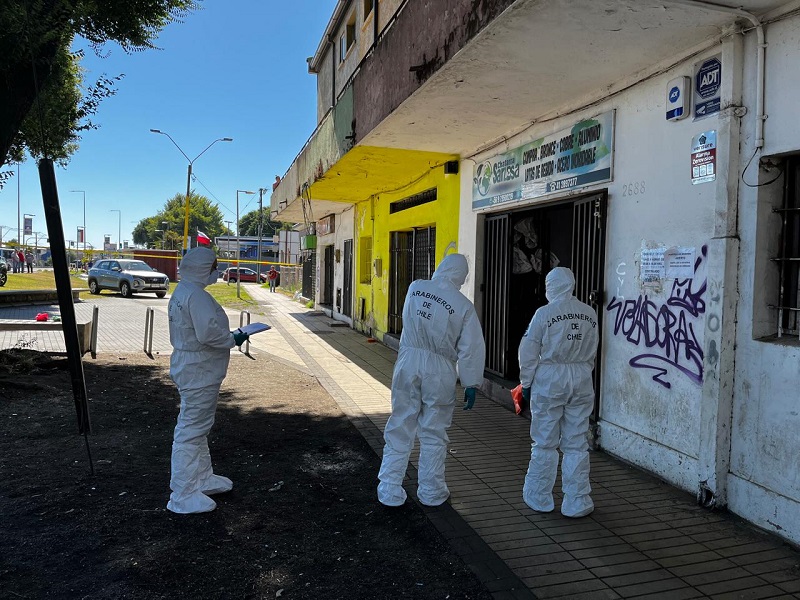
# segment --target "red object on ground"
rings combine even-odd
[[[49,314],[45,312],[41,313],[38,313],[35,318],[36,321],[41,321],[39,322],[47,321],[49,317]]]
[[[516,414],[520,414],[527,408],[527,404],[523,397],[522,389],[522,384],[520,384],[510,392],[514,403],[515,409]]]

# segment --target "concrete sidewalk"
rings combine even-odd
[[[498,600],[516,598],[662,598],[669,599],[800,598],[800,555],[776,538],[754,530],[731,516],[699,509],[693,497],[600,452],[592,453],[592,485],[596,511],[586,519],[566,519],[557,512],[539,515],[522,503],[522,485],[530,453],[529,422],[481,395],[472,411],[455,410],[447,466],[447,480],[452,494],[450,503],[434,509],[424,509],[433,523]],[[253,320],[271,323],[273,330],[253,336],[251,352],[256,359],[264,355],[316,376],[379,455],[383,447],[382,432],[390,411],[390,383],[396,352],[280,294],[246,283],[247,292],[259,302],[259,310],[253,310]],[[141,352],[145,308],[153,306],[156,313],[154,352],[170,352],[166,328],[166,301],[145,298],[129,300],[99,298],[101,335],[97,351]],[[409,495],[415,497],[416,451],[406,481]],[[238,313],[229,312],[232,327],[238,325]],[[54,350],[43,341],[39,341],[38,350]],[[91,304],[79,304],[78,310],[91,310]],[[560,482],[556,483],[557,506],[560,499]]]
[[[592,483],[596,512],[583,519],[568,519],[555,512],[543,515],[530,510],[522,500],[522,485],[530,454],[529,422],[482,396],[472,411],[455,410],[446,476],[451,492],[451,505],[425,511],[436,525],[497,598],[665,598],[669,599],[800,598],[800,555],[775,538],[756,531],[726,514],[712,513],[698,507],[693,497],[600,452],[592,453]],[[264,306],[267,320],[281,336],[279,343],[270,332],[253,337],[254,350],[298,358],[316,376],[380,455],[383,445],[382,432],[390,412],[390,381],[397,353],[277,293],[272,294],[262,288],[248,287],[248,292]],[[416,482],[411,477],[406,488],[413,497]],[[556,485],[557,505],[560,498],[560,480]],[[415,468],[417,453],[411,457]]]

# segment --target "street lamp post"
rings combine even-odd
[[[183,252],[185,253],[188,247],[189,210],[189,203],[192,169],[193,163],[212,146],[219,141],[232,142],[232,138],[226,137],[216,139],[210,144],[199,154],[194,159],[190,159],[186,154],[168,133],[157,129],[150,129],[151,132],[167,136],[170,140],[188,161],[187,184],[185,206],[184,229]]]
[[[237,259],[237,298],[240,298],[240,262],[241,258],[240,251],[240,230],[239,223],[240,219],[239,214],[239,194],[242,193],[252,195],[256,193],[252,191],[237,190],[236,203],[236,221],[237,255],[236,253]]]
[[[71,193],[82,193],[83,197],[83,252],[85,257],[86,245],[86,213],[85,190],[70,190]]]
[[[169,222],[167,221],[163,221],[161,222],[162,226],[166,226],[163,230],[163,238],[162,249],[165,249],[166,236],[166,232],[169,231]]]
[[[110,209],[109,212],[118,212],[118,235],[117,252],[120,252],[121,240],[121,210],[119,209]]]

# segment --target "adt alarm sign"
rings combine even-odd
[[[694,95],[695,105],[695,119],[702,118],[710,115],[719,112],[720,108],[721,70],[721,55],[717,55],[695,65],[695,91]]]

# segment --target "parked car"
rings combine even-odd
[[[4,286],[7,281],[7,276],[8,266],[6,260],[2,257],[0,257],[0,287]]]
[[[259,282],[264,283],[268,280],[266,274],[262,273],[260,275],[253,270],[248,268],[238,267],[229,267],[224,271],[222,276],[223,280],[230,283],[234,283],[238,280],[242,282]]]
[[[127,259],[101,259],[95,263],[88,273],[88,281],[89,289],[92,294],[98,294],[104,289],[109,289],[117,291],[124,297],[128,298],[135,293],[154,293],[159,298],[164,298],[169,288],[169,280],[168,276],[153,269],[144,261]]]

